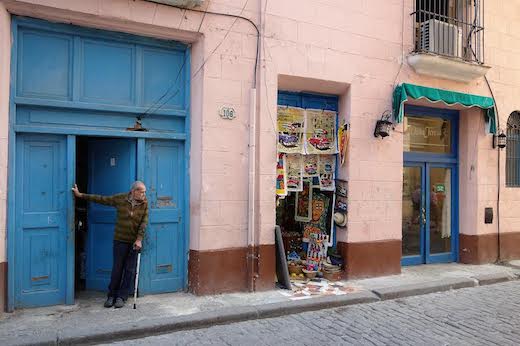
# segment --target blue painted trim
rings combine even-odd
[[[185,252],[184,261],[184,271],[183,282],[184,290],[188,291],[188,269],[190,242],[190,217],[191,213],[190,208],[190,189],[191,185],[190,180],[190,168],[191,128],[191,121],[185,121],[185,133],[187,134],[184,145],[184,188],[186,189],[185,193],[184,204],[180,228],[184,229],[184,248]],[[191,109],[191,63],[190,65],[191,57],[191,46],[185,52],[185,56],[186,66],[184,71],[186,84],[185,86],[186,90],[185,97],[185,108],[189,116]]]
[[[296,107],[307,108],[318,108],[317,106],[313,106],[314,101],[324,103],[324,107],[318,107],[321,109],[332,110],[338,112],[339,107],[338,105],[339,101],[339,97],[336,95],[323,94],[315,93],[297,92],[287,91],[278,91],[278,104]]]
[[[98,136],[119,137],[142,138],[167,139],[180,140],[186,140],[188,135],[179,133],[167,132],[158,132],[122,131],[114,130],[92,129],[87,129],[68,127],[56,127],[24,125],[12,125],[13,129],[17,132],[37,133],[56,134],[68,134],[84,136]]]
[[[74,199],[70,190],[67,190],[67,213],[67,260],[66,278],[67,276],[65,291],[66,289],[66,304],[74,304],[75,280],[75,216]],[[76,159],[76,136],[72,135],[67,135],[67,144],[66,148],[67,154],[67,186],[71,189],[75,181],[76,171],[75,173]]]
[[[133,44],[137,43],[140,44],[157,47],[157,46],[169,49],[184,51],[188,45],[175,41],[164,40],[111,31],[99,29],[93,29],[69,24],[51,23],[43,20],[25,17],[12,16],[12,23],[23,28],[29,28],[51,32],[74,34],[79,34],[84,37],[88,37],[97,39],[102,38]]]
[[[14,311],[15,301],[15,233],[16,228],[15,219],[15,192],[14,187],[16,183],[15,155],[16,149],[16,134],[13,127],[15,119],[15,104],[13,98],[16,92],[16,82],[17,60],[18,40],[14,39],[12,43],[11,53],[10,88],[9,126],[9,139],[8,178],[7,201],[7,246],[8,267],[7,292],[8,293],[7,310],[10,312]],[[12,23],[12,37],[16,38],[18,34],[17,26]]]
[[[137,180],[144,181],[145,175],[145,164],[146,154],[145,139],[143,138],[138,138],[137,141]]]
[[[68,110],[86,110],[99,111],[135,114],[143,114],[149,107],[130,106],[112,105],[83,102],[79,102],[58,100],[14,96],[14,101],[17,105],[38,106],[44,106],[58,108],[65,108]],[[153,116],[160,115],[165,115],[175,117],[187,117],[188,112],[183,109],[162,107],[158,110],[153,112]]]

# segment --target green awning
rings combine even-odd
[[[461,105],[465,107],[478,107],[486,110],[485,115],[487,133],[497,133],[496,125],[495,104],[493,98],[445,90],[404,83],[394,89],[393,100],[393,111],[396,123],[402,123],[404,115],[404,104],[409,98],[416,99],[424,98],[432,102],[443,102],[448,105]]]

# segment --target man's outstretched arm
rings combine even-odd
[[[115,202],[115,200],[113,196],[106,196],[89,194],[81,193],[78,188],[76,183],[72,189],[72,191],[76,198],[80,198],[100,204],[114,206]]]

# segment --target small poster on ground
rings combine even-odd
[[[305,112],[305,152],[308,154],[333,154],[337,153],[336,128],[336,120],[337,116],[336,112],[324,110],[307,109]]]
[[[302,183],[303,175],[303,164],[302,155],[298,154],[286,154],[287,180],[287,191],[297,191],[295,192],[303,191],[303,181]]]
[[[305,118],[303,109],[299,108],[283,106],[278,106],[277,119],[278,142],[277,147],[278,152],[283,153],[295,153],[304,154],[304,144],[303,140],[304,136],[304,124]]]
[[[278,196],[285,197],[287,194],[287,182],[286,165],[286,161],[285,154],[279,152],[278,157],[277,166],[276,193]]]
[[[321,190],[328,191],[335,191],[335,175],[334,177],[335,170],[335,163],[336,159],[335,155],[320,155],[318,162],[319,184]]]

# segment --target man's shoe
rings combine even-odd
[[[121,308],[123,307],[125,303],[123,299],[121,297],[117,297],[115,301],[114,307],[117,308]]]
[[[113,306],[114,306],[114,298],[112,297],[108,297],[105,302],[104,305],[105,308],[109,308]]]

